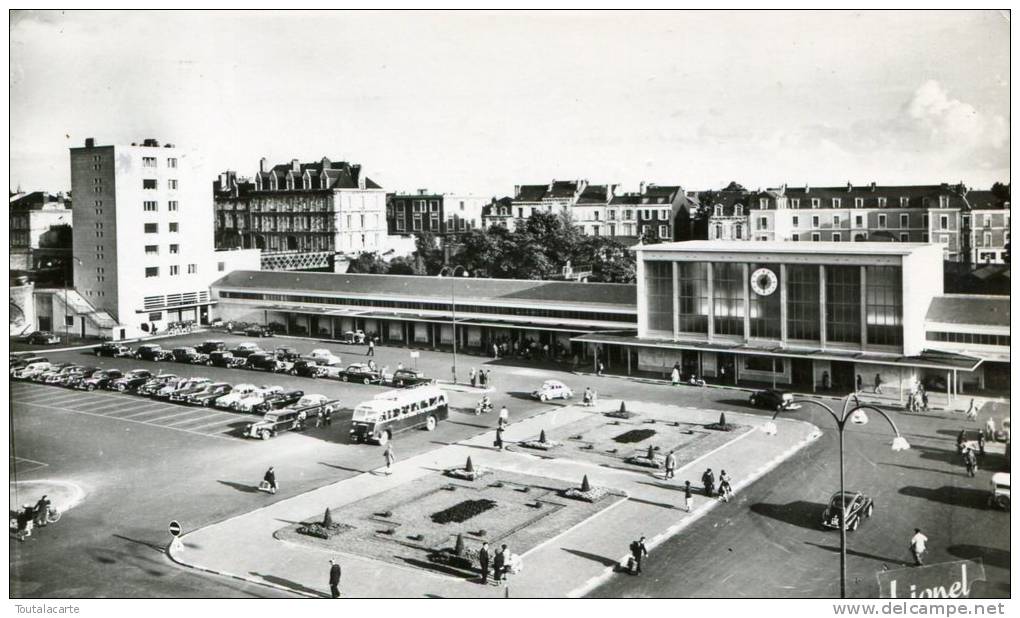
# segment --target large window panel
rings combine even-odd
[[[648,330],[653,331],[660,331],[673,332],[673,288],[672,263],[650,261],[645,263],[645,275],[648,321]]]
[[[902,344],[902,285],[900,268],[893,266],[866,266],[866,310],[867,344],[896,346]]]
[[[718,263],[713,265],[713,298],[714,332],[718,335],[744,335],[744,302],[743,295],[744,285],[742,265],[737,263]]]
[[[787,265],[786,269],[787,301],[787,339],[818,341],[820,337],[819,311],[818,307],[819,299],[819,271],[816,265]]]
[[[780,291],[782,284],[778,265],[768,264],[751,264],[749,269],[752,277],[759,268],[765,268],[772,272],[776,278],[777,284],[769,294],[760,294],[752,288],[750,292],[750,337],[755,338],[772,339],[779,340],[781,336],[781,295]]]
[[[860,321],[861,300],[860,295],[860,266],[826,266],[826,327],[827,341],[839,343],[861,343]]]
[[[701,262],[678,262],[678,288],[677,293],[679,320],[679,331],[686,333],[699,333],[708,334],[708,317],[709,305],[707,271],[707,263]]]

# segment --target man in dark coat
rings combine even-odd
[[[339,598],[340,594],[339,587],[342,572],[340,565],[336,563],[333,559],[330,559],[330,564],[329,583],[332,598]]]
[[[277,489],[276,478],[274,468],[270,467],[265,474],[264,481],[268,487],[269,493],[275,494]]]
[[[708,468],[702,477],[702,481],[704,486],[705,494],[706,496],[710,497],[714,495],[715,476],[711,468]]]
[[[639,540],[632,542],[630,546],[630,550],[634,560],[635,572],[639,574],[642,572],[642,558],[648,555],[648,551],[645,545],[645,537],[641,536]]]
[[[34,521],[36,526],[43,526],[47,525],[50,508],[50,502],[47,496],[43,495],[36,503],[34,511]]]
[[[502,581],[504,569],[505,569],[507,556],[505,555],[506,545],[504,545],[496,551],[493,561],[493,577],[496,584],[500,584]]]
[[[484,541],[481,548],[479,551],[479,559],[482,583],[483,585],[488,583],[489,558],[488,543]]]

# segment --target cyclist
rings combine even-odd
[[[50,511],[50,504],[51,504],[46,495],[43,495],[35,505],[34,514],[34,523],[39,527],[47,525]]]

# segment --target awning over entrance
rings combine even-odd
[[[778,347],[764,347],[736,343],[682,342],[664,339],[650,338],[638,338],[635,330],[591,333],[573,337],[572,341],[621,346],[735,353],[733,354],[771,356],[865,363],[942,370],[974,371],[984,359],[943,351],[925,350],[918,356],[900,356],[872,353],[814,349],[798,349],[794,350]]]

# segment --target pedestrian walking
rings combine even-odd
[[[725,470],[721,470],[719,477],[719,499],[728,502],[732,496],[732,490],[729,476]]]
[[[470,384],[473,388],[477,386],[477,373],[475,368],[471,368],[469,375]]]
[[[676,460],[675,451],[671,450],[667,455],[665,459],[665,475],[664,477],[666,480],[674,478],[676,465]]]
[[[962,455],[964,451],[964,444],[966,440],[965,437],[965,430],[961,429],[957,436],[956,443],[957,448],[958,452]]]
[[[399,371],[403,370],[404,367],[402,362],[398,362],[397,369],[397,371]]]
[[[648,555],[648,551],[645,544],[645,537],[641,536],[638,540],[632,542],[630,546],[631,555],[633,559],[634,573],[638,574],[642,573],[642,559]]]
[[[978,465],[983,466],[986,453],[986,439],[983,434],[979,434],[978,441],[978,450],[977,454],[978,458]]]
[[[924,412],[928,411],[929,405],[928,395],[926,390],[923,386],[919,386],[919,394],[921,402],[921,408]]]
[[[672,386],[679,386],[681,379],[679,365],[677,364],[673,366],[671,373],[671,382]]]
[[[331,594],[331,598],[339,598],[340,596],[339,584],[341,579],[342,571],[340,566],[334,559],[330,559],[329,583]]]
[[[507,426],[509,423],[509,413],[508,409],[505,404],[501,408],[499,414],[498,423],[500,428]]]
[[[498,360],[499,356],[499,347],[497,343],[493,343],[492,347],[493,353],[493,358],[497,360]]]
[[[693,502],[692,490],[690,481],[685,481],[684,494],[684,510],[689,513],[692,510]]]
[[[266,488],[271,494],[275,494],[277,490],[277,485],[275,472],[273,466],[269,467],[264,476],[263,482]]]
[[[488,584],[489,557],[488,542],[483,542],[478,554],[481,578],[481,582],[484,586]]]
[[[485,377],[483,384],[489,387],[492,387],[491,370],[487,369],[484,371]]]
[[[975,404],[975,400],[972,398],[966,411],[966,420],[977,420],[977,410]]]
[[[504,544],[501,548],[496,551],[493,561],[493,578],[496,584],[498,585],[502,584],[504,570],[506,566],[507,556],[506,551],[508,547]]]
[[[706,496],[710,497],[714,495],[715,476],[710,467],[703,473],[702,480]]]
[[[857,373],[856,379],[855,386],[856,384],[855,392],[860,393],[863,389],[863,379],[861,375]]]
[[[914,534],[910,541],[910,548],[915,561],[915,566],[923,566],[923,555],[926,551],[926,546],[928,539],[919,528],[914,528]]]
[[[985,424],[985,431],[986,439],[990,440],[994,440],[995,436],[995,422],[993,418],[989,417]]]
[[[391,467],[395,459],[394,450],[393,452],[392,442],[388,442],[384,451],[384,456],[386,469],[385,473],[388,475],[391,474]]]
[[[42,527],[48,525],[48,517],[51,504],[46,495],[43,495],[37,502],[35,506],[34,522],[36,526]]]
[[[374,356],[375,354],[375,345],[374,341],[370,339],[368,342],[368,345],[367,352],[366,356]]]
[[[487,382],[487,376],[485,370],[481,370],[478,375],[479,383],[482,388],[486,388]]]
[[[504,450],[503,435],[503,426],[499,425],[496,430],[494,445],[498,450],[502,451]]]
[[[597,370],[597,375],[601,377],[602,376],[604,375],[604,371],[605,367],[603,362],[600,360],[598,361]]]
[[[876,372],[874,379],[874,394],[882,394],[881,389],[882,383],[882,379],[880,374]]]
[[[977,459],[973,448],[967,448],[964,452],[963,456],[967,474],[971,477],[976,477]]]

